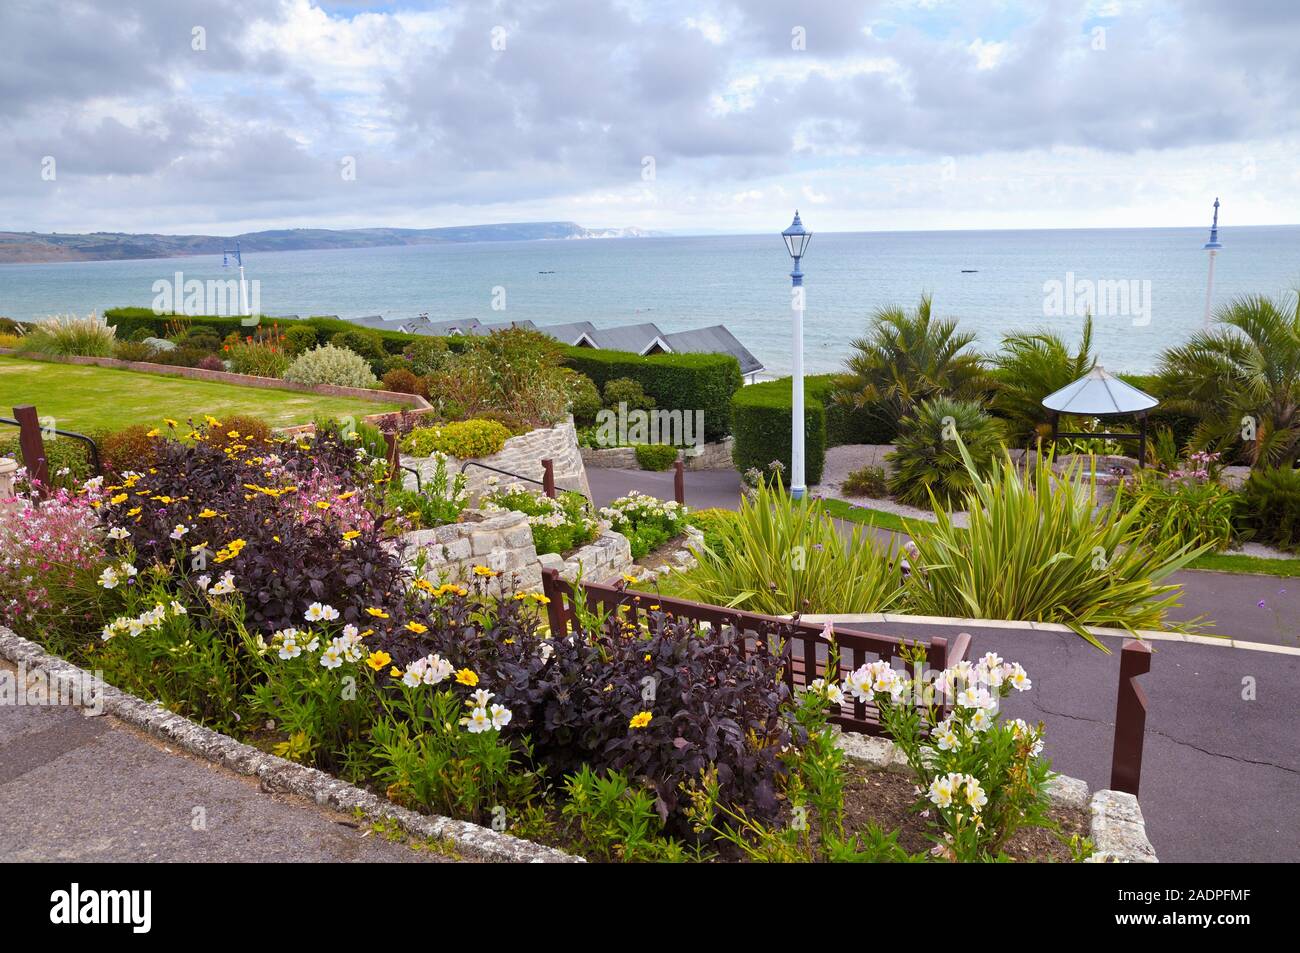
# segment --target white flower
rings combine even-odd
[[[1006,679],[1016,691],[1024,691],[1029,690],[1032,686],[1032,682],[1023,668],[1019,663],[1013,663],[1010,668],[1010,671],[1006,673]]]
[[[492,721],[485,709],[478,707],[472,710],[467,718],[462,719],[462,723],[470,733],[480,733],[492,729]]]
[[[207,590],[210,595],[224,595],[236,591],[233,573],[230,571],[226,571],[219,581]]]
[[[491,717],[492,725],[495,729],[499,730],[509,723],[512,717],[512,712],[507,708],[499,704],[493,704],[491,707]]]
[[[320,660],[320,665],[328,669],[335,669],[341,666],[343,660],[342,653],[342,649],[339,644],[340,639],[335,639],[325,650],[321,655]]]
[[[310,605],[305,614],[306,621],[312,622],[336,620],[339,616],[338,611],[331,606],[323,604],[319,602],[315,602]]]
[[[967,775],[965,779],[964,792],[967,802],[975,812],[979,812],[980,808],[987,804],[988,800],[984,791],[976,778]]]
[[[474,691],[465,703],[471,707],[478,707],[487,708],[490,701],[494,696],[494,693],[485,690],[481,688]]]
[[[285,637],[281,643],[278,654],[281,659],[287,660],[299,657],[302,653],[302,649],[292,637]]]
[[[544,642],[540,648],[539,652],[541,659],[545,662],[553,655],[554,651],[553,646],[548,642]]]
[[[174,540],[179,540],[189,532],[189,528],[181,524],[177,524],[168,536]]]
[[[950,723],[946,722],[936,727],[934,738],[940,751],[957,751],[960,747],[960,739],[953,729]]]
[[[100,576],[98,581],[100,586],[106,589],[112,589],[116,587],[121,580],[117,572],[113,568],[109,567],[104,569]]]
[[[211,584],[211,576],[208,574],[203,574],[196,578],[196,583],[201,590],[206,592]]]
[[[356,625],[349,623],[344,626],[343,631],[343,636],[348,639],[356,639],[359,635],[359,630]]]
[[[185,606],[178,601],[172,599],[170,606],[173,615],[186,615],[187,613]]]
[[[977,732],[981,732],[985,731],[993,725],[993,717],[987,708],[977,708],[970,718],[970,725],[973,730]]]
[[[978,709],[984,709],[993,707],[993,699],[986,689],[976,686],[964,688],[958,695],[957,704],[963,708]]]
[[[961,774],[950,774],[944,777],[936,777],[930,784],[928,796],[929,800],[940,808],[946,808],[952,804],[955,786],[961,779]]]
[[[119,540],[129,538],[130,534],[129,531],[122,527],[114,527],[107,532],[108,539]]]

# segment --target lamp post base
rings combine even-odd
[[[800,500],[806,495],[806,487],[802,485],[792,485],[790,488],[790,494],[793,499]]]

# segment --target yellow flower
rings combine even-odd
[[[357,539],[361,535],[360,531],[354,530],[350,530],[343,533],[342,537],[344,541],[351,541]]]
[[[226,433],[226,437],[233,439],[239,439],[241,434],[236,430],[232,430]]]
[[[161,431],[156,428],[153,428],[146,433],[146,437],[151,438],[155,438],[161,435]]]
[[[497,574],[495,571],[486,566],[478,565],[473,568],[474,574],[481,577],[491,577]]]
[[[129,495],[125,493],[121,493],[114,495],[109,502],[115,505],[125,502],[129,497]]]
[[[633,716],[629,723],[629,729],[640,729],[645,727],[652,721],[652,714],[647,711],[642,711]]]
[[[165,418],[164,422],[168,427],[172,429],[176,429],[179,425],[177,421],[173,419],[169,418]]]
[[[373,607],[367,607],[366,612],[374,618],[385,619],[389,619],[389,614],[381,609]]]
[[[637,577],[629,574],[623,574],[622,579],[628,584],[636,584],[638,581]]]
[[[421,634],[428,631],[428,627],[420,623],[411,621],[406,624],[405,628],[410,631],[417,634]]]
[[[366,664],[377,672],[392,661],[391,656],[387,653],[381,650],[377,650],[370,653],[367,659]]]
[[[548,605],[551,601],[549,597],[539,593],[531,593],[531,598],[540,605]]]
[[[650,653],[646,653],[643,660],[647,662],[651,661],[652,657]]]
[[[477,686],[479,680],[478,675],[468,668],[464,668],[456,672],[455,678],[458,683],[471,687]]]
[[[127,515],[130,516],[135,516],[139,515],[142,511],[142,507],[136,507],[128,510]]]
[[[209,508],[203,508],[198,515],[199,518],[206,519],[214,518],[218,515],[217,512]]]
[[[431,582],[426,578],[420,577],[412,584],[414,588],[426,593],[432,593],[434,588]]]
[[[337,501],[345,501],[351,498],[355,495],[355,491],[348,491],[335,497]]]
[[[321,510],[327,510],[331,508],[331,504],[327,501],[322,500],[316,502],[315,507]]]

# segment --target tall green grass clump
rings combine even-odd
[[[692,549],[699,565],[685,572],[668,576],[662,585],[667,593],[693,600],[773,615],[795,612],[824,613],[880,612],[895,606],[903,592],[900,552],[880,545],[870,531],[855,527],[850,538],[843,537],[819,500],[794,500],[784,489],[778,478],[774,485],[761,484],[743,501],[735,518],[717,522],[712,528],[717,540]]]
[[[58,356],[78,356],[113,357],[116,342],[115,328],[107,324],[95,314],[84,317],[69,315],[53,317],[32,326],[17,344],[19,352]]]
[[[1112,506],[1097,509],[1095,476],[1083,482],[1081,461],[1059,476],[1052,472],[1050,457],[1036,456],[1023,475],[1008,458],[987,477],[979,476],[963,444],[959,447],[972,474],[972,488],[967,497],[969,528],[956,527],[947,511],[937,510],[934,524],[917,524],[913,539],[916,549],[907,589],[908,610],[921,615],[1022,620],[1064,624],[1104,651],[1108,651],[1085,626],[1115,627],[1136,634],[1136,630],[1166,628],[1165,612],[1177,605],[1180,586],[1163,581],[1210,548],[1149,534],[1141,519],[1142,502],[1124,511]]]

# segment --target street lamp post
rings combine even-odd
[[[1217,251],[1223,247],[1218,238],[1218,231],[1217,222],[1220,200],[1216,197],[1214,204],[1214,214],[1209,240],[1203,247],[1209,254],[1209,264],[1206,297],[1203,321],[1204,328],[1209,329],[1211,325],[1212,300],[1215,262]]]
[[[813,235],[804,229],[797,209],[791,226],[781,233],[794,263],[790,276],[792,281],[792,308],[794,315],[792,384],[792,433],[790,493],[796,500],[805,495],[805,437],[803,363],[803,321],[804,303],[803,274],[800,267],[801,260]]]

